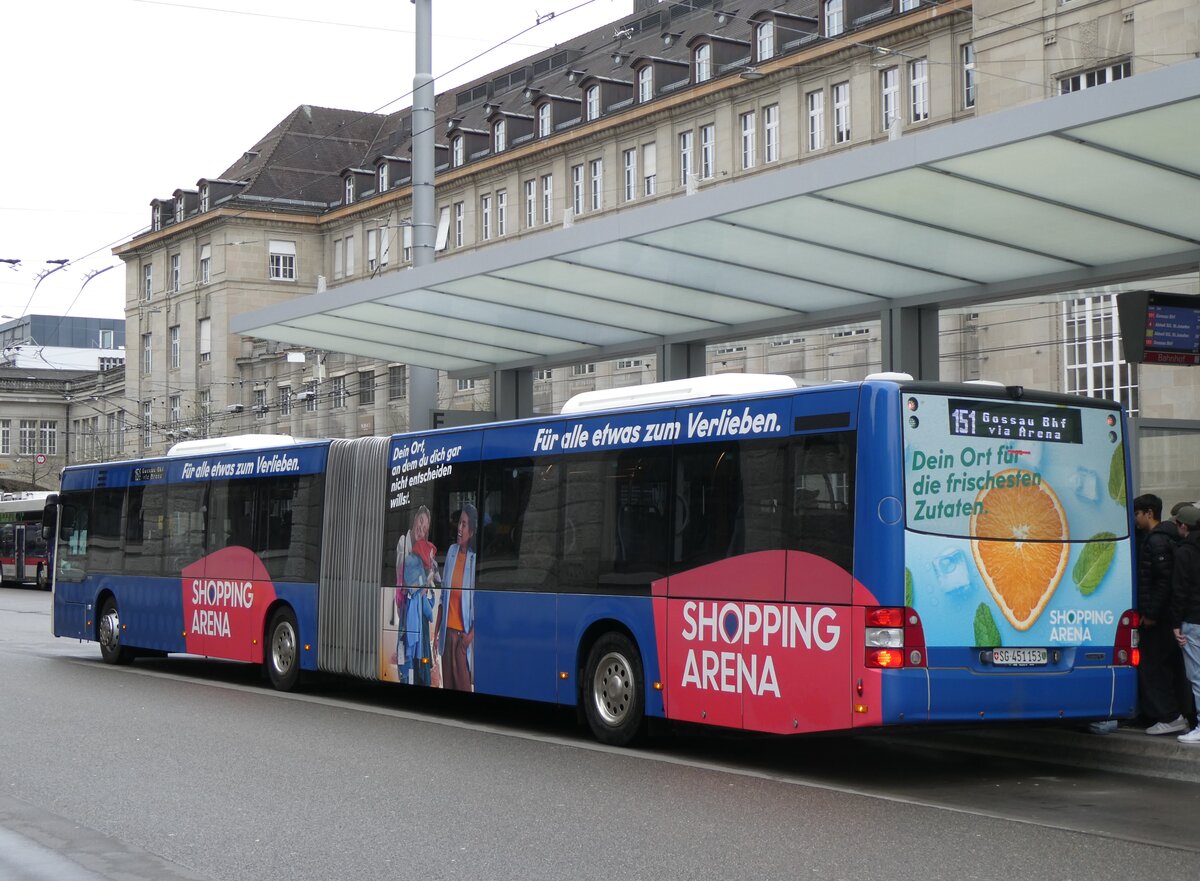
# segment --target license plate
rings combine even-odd
[[[1001,666],[1045,666],[1048,662],[1048,653],[1046,648],[994,648],[992,652],[992,660],[994,665]]]

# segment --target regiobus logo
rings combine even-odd
[[[795,649],[833,651],[839,644],[842,629],[832,608],[771,604],[689,601],[683,604],[681,637],[689,645],[680,686],[742,694],[781,696],[774,653]]]

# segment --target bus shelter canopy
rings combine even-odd
[[[651,350],[665,344],[745,337],[873,317],[890,308],[929,305],[951,306],[1082,287],[1196,268],[1200,261],[1200,66],[1198,59],[1103,86],[860,148],[694,192],[473,251],[408,271],[394,272],[242,315],[231,322],[233,331],[270,340],[447,370],[463,378],[502,369],[550,366]]]

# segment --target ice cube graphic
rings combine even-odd
[[[932,559],[932,565],[937,583],[945,593],[952,593],[962,591],[970,585],[970,578],[968,564],[966,556],[962,550],[957,548],[950,548]]]
[[[1082,501],[1093,503],[1100,499],[1100,480],[1098,475],[1094,470],[1083,467],[1077,467],[1072,478],[1072,484],[1075,496]]]

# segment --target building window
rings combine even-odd
[[[371,405],[375,403],[375,376],[374,371],[369,370],[365,371],[359,371],[357,377],[357,387],[358,403],[360,406]]]
[[[40,425],[40,435],[39,452],[49,455],[57,455],[57,422],[53,420],[41,420]]]
[[[407,369],[406,365],[397,365],[389,367],[389,400],[397,400],[406,398],[407,394]]]
[[[552,120],[552,105],[548,102],[540,105],[537,112],[538,120],[538,133],[539,137],[548,137],[552,132],[553,127]]]
[[[373,273],[379,266],[378,249],[381,230],[373,228],[367,230],[367,267],[368,271]]]
[[[1073,300],[1063,304],[1065,349],[1065,392],[1113,400],[1123,404],[1131,416],[1137,416],[1139,408],[1139,392],[1137,367],[1123,360],[1115,294]]]
[[[279,386],[278,391],[278,409],[280,416],[290,416],[291,412],[292,396],[290,386]]]
[[[840,144],[849,142],[851,136],[850,119],[850,82],[843,82],[832,86],[834,137],[834,144]]]
[[[296,277],[296,249],[295,242],[271,240],[269,244],[269,277],[273,280],[283,280],[294,281]]]
[[[345,274],[348,278],[356,273],[356,253],[354,236],[348,235],[344,239],[345,251]]]
[[[653,66],[648,64],[639,69],[637,76],[638,88],[638,99],[639,103],[644,103],[652,100],[654,93],[654,85]]]
[[[378,265],[382,267],[388,265],[390,257],[390,235],[388,226],[383,226],[378,229],[379,255],[379,260]]]
[[[253,402],[252,409],[255,415],[255,420],[261,420],[265,418],[268,409],[266,401],[266,387],[253,389]]]
[[[764,162],[769,163],[778,161],[780,156],[779,136],[780,118],[778,103],[764,107]]]
[[[590,208],[593,212],[602,209],[603,199],[603,164],[602,159],[595,159],[590,161],[589,165],[590,175]]]
[[[176,223],[182,222],[185,216],[184,203],[184,198],[181,196],[175,200],[175,210],[174,214]]]
[[[152,444],[152,402],[146,399],[142,404],[142,443],[144,448],[149,448]]]
[[[808,151],[814,151],[822,149],[824,145],[824,102],[823,89],[808,93],[806,100],[807,110],[807,131]]]
[[[180,326],[176,325],[169,328],[170,360],[170,367],[176,369],[180,368]]]
[[[344,276],[344,244],[341,238],[333,240],[333,271],[335,279]]]
[[[19,441],[18,454],[24,456],[34,455],[37,451],[37,420],[27,420],[23,419],[19,421]]]
[[[170,259],[171,267],[171,291],[178,293],[181,288],[181,254],[173,254]]]
[[[492,236],[492,198],[491,194],[484,194],[480,200],[480,210],[481,238],[484,242],[490,240]]]
[[[205,244],[200,247],[199,272],[199,284],[204,285],[210,284],[211,279],[211,245]]]
[[[346,376],[342,375],[331,378],[331,389],[332,407],[336,409],[346,408],[348,399]]]
[[[456,387],[458,392],[475,390],[476,384],[476,380],[472,379],[458,379]]]
[[[197,348],[200,362],[207,362],[211,360],[211,319],[205,318],[198,321],[198,344]]]
[[[497,236],[504,236],[507,232],[507,194],[506,190],[499,190],[496,194]]]
[[[880,75],[881,91],[882,131],[887,132],[898,119],[899,77],[899,71],[897,67],[892,67],[881,71]]]
[[[1113,82],[1131,76],[1132,72],[1131,61],[1128,60],[1114,64],[1059,79],[1059,94],[1065,94]]]
[[[145,333],[141,334],[142,350],[141,374],[147,374],[151,373],[152,367],[152,333]]]
[[[318,400],[319,384],[315,379],[305,382],[303,391],[305,396],[304,405],[305,412],[315,412],[318,410],[319,398]]]
[[[774,41],[775,33],[774,22],[770,21],[761,22],[757,27],[756,32],[756,56],[758,61],[762,61],[768,59],[774,55]]]
[[[143,267],[143,275],[142,298],[144,302],[150,302],[152,298],[153,278],[153,268],[151,264],[145,264]]]
[[[572,366],[572,376],[583,376],[595,374],[596,370],[596,364],[592,362],[588,363],[576,364]]]
[[[585,120],[596,120],[600,115],[600,87],[597,85],[592,85],[585,91]]]
[[[542,224],[548,224],[553,222],[553,174],[548,174],[541,177],[542,209]]]
[[[576,165],[572,167],[572,209],[574,217],[582,214],[583,208],[583,196],[584,192],[583,181],[583,165]]]
[[[458,167],[464,165],[465,155],[465,150],[464,137],[458,136],[451,140],[452,167]]]
[[[454,242],[456,248],[461,248],[464,244],[465,203],[461,201],[454,203]]]
[[[711,78],[712,74],[711,52],[712,48],[710,44],[703,44],[695,48],[693,55],[694,65],[694,82],[699,83],[705,82]]]
[[[637,169],[637,148],[623,150],[623,197],[626,202],[635,200],[638,188]]]
[[[533,375],[533,380],[548,381],[552,380],[552,369],[543,368],[534,370]]]
[[[207,390],[201,390],[198,396],[199,415],[201,421],[200,430],[203,437],[208,437],[211,418],[211,392]],[[124,448],[126,427],[124,419],[124,412],[118,414],[119,421],[118,426],[121,447]]]
[[[506,120],[500,119],[493,125],[493,131],[494,153],[503,152],[507,146]]]
[[[656,192],[656,144],[652,142],[642,146],[642,157],[643,195],[652,197]]]
[[[899,11],[902,12],[910,11],[917,8],[919,5],[920,0],[900,0],[899,7]]]
[[[616,362],[616,369],[622,370],[639,368],[643,366],[643,359],[621,359]]]
[[[968,43],[961,46],[962,72],[962,82],[963,92],[962,97],[964,109],[974,108],[976,100],[976,82],[975,59],[973,44]]]
[[[114,330],[100,330],[98,337],[98,347],[101,349],[108,349],[110,350],[114,348]]]
[[[355,178],[353,174],[351,174],[346,177],[344,184],[344,203],[348,205],[354,202],[355,196]]]
[[[690,130],[679,134],[679,184],[684,187],[688,185],[692,172],[693,134]]]
[[[741,141],[741,166],[743,170],[754,168],[756,158],[756,115],[753,110],[740,115]]]
[[[402,262],[407,263],[411,262],[412,258],[412,229],[411,218],[406,218],[401,221]]]
[[[910,98],[910,118],[912,122],[918,122],[929,119],[929,87],[928,64],[927,59],[918,59],[909,62]]]
[[[825,0],[824,9],[825,37],[831,37],[836,36],[841,34],[843,30],[843,0]]]
[[[389,165],[385,162],[379,166],[377,174],[377,191],[381,193],[386,191],[389,187]]]
[[[210,187],[206,184],[199,187],[199,211],[204,212],[208,211],[210,207]]]
[[[526,228],[532,228],[536,226],[537,220],[537,185],[535,179],[531,179],[524,182],[523,186],[524,192],[525,216],[525,224]]]
[[[703,180],[711,179],[714,173],[715,155],[715,124],[700,126],[700,158],[699,177]]]

